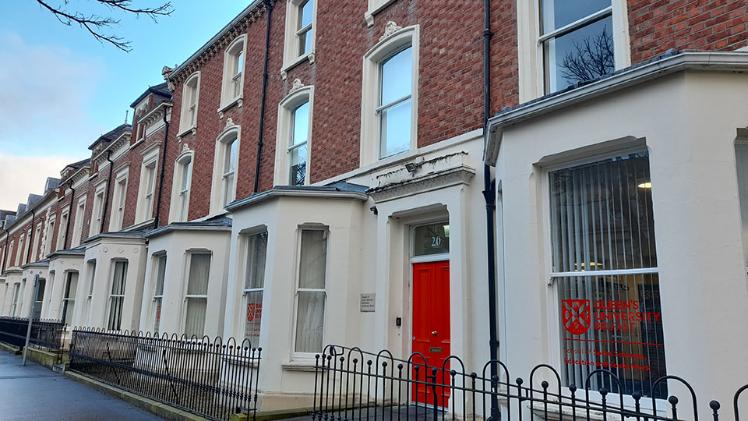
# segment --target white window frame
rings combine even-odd
[[[274,185],[289,185],[290,181],[289,169],[290,167],[290,154],[291,150],[302,145],[289,146],[289,142],[293,131],[293,111],[299,106],[306,102],[309,102],[309,124],[308,139],[306,143],[307,151],[307,161],[305,179],[305,185],[310,185],[311,164],[311,152],[313,132],[314,94],[314,86],[305,86],[294,91],[281,100],[278,107],[278,113],[276,141],[276,163],[274,171]]]
[[[168,259],[166,251],[159,251],[159,252],[152,254],[153,268],[152,272],[153,286],[153,292],[152,307],[150,313],[152,316],[151,323],[154,333],[160,331],[163,311],[163,299],[167,276],[166,271],[168,267]],[[159,275],[162,257],[163,258],[164,270],[164,277],[160,293],[158,292]],[[157,311],[159,311],[159,315],[157,319]],[[155,325],[158,319],[158,327]]]
[[[593,153],[580,158],[551,163],[540,167],[539,188],[542,199],[542,206],[540,210],[540,217],[544,228],[542,240],[546,247],[542,259],[549,292],[546,296],[546,305],[550,310],[547,317],[551,327],[546,347],[549,357],[549,363],[555,367],[563,367],[564,362],[561,357],[561,329],[559,321],[562,320],[562,315],[559,311],[558,306],[560,295],[558,283],[560,278],[572,276],[578,277],[647,274],[659,274],[659,267],[650,267],[631,269],[601,270],[589,271],[557,272],[553,271],[553,247],[551,213],[551,195],[550,174],[554,171],[607,160],[625,154],[644,151],[641,147],[631,147],[601,154]],[[595,390],[589,390],[590,400],[594,402],[600,402],[602,398],[599,392]],[[651,397],[646,397],[641,400],[643,409],[652,410]],[[633,407],[634,401],[631,395],[623,394],[624,405]],[[569,393],[568,386],[561,385],[565,395]],[[663,403],[662,399],[656,398],[658,407]]]
[[[123,330],[122,325],[125,320],[123,316],[125,308],[125,301],[127,294],[127,277],[131,268],[127,259],[113,259],[111,262],[112,269],[110,275],[110,279],[108,291],[107,306],[106,318],[105,322],[108,330],[111,330],[109,324],[112,315],[111,315],[113,300],[115,298],[121,299],[121,307],[119,317],[119,323],[120,325],[118,330]],[[125,270],[122,281],[123,285],[123,289],[122,294],[114,294],[112,290],[114,283],[114,279],[116,275],[117,267],[119,263],[125,263]]]
[[[42,221],[36,225],[33,240],[31,252],[31,256],[29,260],[32,262],[39,260],[39,256],[41,252],[40,247],[41,242],[43,235],[43,230],[44,222]]]
[[[237,37],[224,51],[224,59],[221,95],[221,105],[218,111],[222,111],[235,104],[242,105],[244,84],[244,78],[247,60],[247,36],[245,34]],[[235,74],[234,71],[240,53],[243,58],[242,68]]]
[[[243,231],[240,236],[242,255],[241,266],[239,272],[240,277],[239,281],[242,289],[242,302],[241,313],[243,323],[239,323],[240,332],[237,332],[237,338],[247,338],[246,331],[246,321],[249,302],[249,294],[255,292],[262,292],[262,305],[264,308],[264,287],[266,283],[268,270],[267,259],[267,252],[269,244],[269,234],[266,226],[259,227]],[[250,242],[252,237],[265,234],[266,242],[265,259],[263,277],[263,287],[247,288],[247,280],[249,267],[247,266],[248,256],[250,252]],[[260,343],[252,343],[252,347],[258,347]],[[260,337],[261,337],[262,327],[261,325]]]
[[[201,76],[199,71],[189,76],[183,83],[181,101],[179,131],[178,136],[184,136],[187,132],[196,130],[199,105],[200,83]],[[191,92],[193,83],[194,85],[194,93]],[[194,97],[194,104],[192,100]]]
[[[13,293],[12,298],[11,304],[10,315],[12,317],[16,317],[18,309],[18,302],[20,294],[20,283],[15,283],[13,284],[12,295]]]
[[[154,219],[153,214],[158,173],[159,169],[158,163],[158,159],[160,152],[160,148],[155,148],[145,153],[142,161],[140,175],[135,223],[137,224]],[[145,176],[150,173],[151,177],[149,187],[149,179]]]
[[[241,128],[237,125],[230,125],[216,138],[214,161],[213,176],[211,194],[211,215],[215,215],[224,211],[226,205],[235,199],[238,181],[238,173],[241,148]],[[236,145],[237,151],[237,157],[236,168],[226,172],[225,163],[229,149],[227,142],[232,139],[232,143]],[[227,186],[227,178],[233,175],[233,181],[231,186]]]
[[[64,249],[66,240],[66,232],[70,213],[69,209],[66,209],[61,212],[60,221],[61,222],[58,226],[57,242],[56,247],[57,250]]]
[[[81,315],[87,319],[83,320],[84,323],[90,316],[91,309],[92,305],[92,299],[94,290],[95,282],[95,278],[97,266],[97,259],[91,259],[86,262],[87,278],[86,300],[85,307],[85,312],[81,312]]]
[[[291,333],[291,361],[312,362],[314,358],[322,350],[315,352],[296,352],[296,331],[298,320],[299,292],[323,292],[325,299],[323,321],[322,346],[325,347],[325,341],[327,321],[327,317],[329,312],[327,300],[327,294],[326,290],[328,285],[330,258],[330,231],[328,226],[317,224],[310,224],[306,225],[300,225],[297,230],[296,253],[295,259],[296,263],[294,273],[294,305],[293,309],[294,315],[292,320]],[[325,289],[299,288],[301,265],[301,261],[302,239],[304,231],[321,231],[325,233],[326,245],[325,278]]]
[[[89,235],[92,236],[101,232],[102,221],[104,217],[104,205],[106,198],[106,182],[103,182],[96,186],[92,208],[92,214],[91,226],[89,231]]]
[[[56,221],[56,215],[52,214],[49,218],[47,222],[47,227],[45,233],[45,240],[44,245],[43,256],[45,257],[51,253],[52,244],[52,240],[54,233]]]
[[[365,20],[368,27],[374,26],[374,16],[381,11],[391,4],[397,0],[368,0],[367,10],[364,15]]]
[[[412,103],[411,112],[411,140],[410,151],[416,150],[417,144],[419,81],[419,58],[420,32],[419,25],[415,25],[398,29],[384,37],[365,54],[363,60],[362,95],[360,157],[360,166],[364,166],[385,160],[389,157],[380,158],[380,113],[378,112],[380,91],[381,73],[381,63],[399,51],[410,46],[412,54],[412,86],[411,99]]]
[[[16,250],[14,266],[19,267],[22,265],[24,257],[23,256],[25,247],[26,237],[25,233],[21,233],[19,237],[18,246]]]
[[[545,75],[543,55],[543,40],[547,39],[547,34],[541,34],[541,19],[540,0],[517,0],[516,6],[518,46],[519,102],[524,103],[545,95]],[[610,12],[612,13],[615,71],[631,66],[628,18],[627,0],[611,0]],[[587,19],[583,18],[577,22],[573,22],[565,27],[573,26]],[[560,28],[552,33],[556,33],[565,28]]]
[[[185,273],[183,287],[183,300],[181,322],[181,332],[186,332],[187,319],[188,313],[188,303],[190,299],[204,299],[206,303],[206,312],[203,327],[203,333],[205,336],[205,329],[207,325],[208,317],[208,294],[210,291],[210,273],[213,268],[214,260],[212,251],[205,249],[191,249],[186,251],[185,268]],[[210,257],[209,262],[209,271],[208,286],[206,294],[189,294],[189,281],[192,259],[192,255],[206,255]]]
[[[301,5],[309,0],[289,0],[286,9],[286,15],[284,41],[284,54],[283,67],[281,71],[281,75],[285,80],[287,71],[304,61],[308,60],[310,64],[314,63],[315,57],[317,30],[317,9],[319,0],[314,0],[313,9],[312,23],[310,27],[298,28],[299,17],[301,12]],[[313,31],[310,50],[301,55],[299,52],[299,33]]]
[[[67,313],[70,310],[69,303],[73,301],[73,308],[74,308],[77,294],[77,287],[80,281],[80,272],[73,270],[63,272],[62,306],[60,308],[60,320],[64,320],[69,325],[73,318],[73,313]],[[76,290],[69,290],[69,285],[71,281],[71,276],[76,273]],[[50,286],[54,281],[54,272],[50,272]],[[72,299],[69,295],[72,294]],[[50,295],[50,301],[51,299],[51,293]]]
[[[71,248],[74,248],[81,244],[82,240],[82,237],[86,206],[87,196],[81,196],[76,203],[76,212],[73,230],[73,237],[71,241]]]
[[[109,227],[109,231],[113,232],[120,231],[123,227],[125,209],[127,202],[127,193],[129,182],[129,168],[125,168],[117,172],[114,180],[111,215]]]
[[[185,222],[189,220],[189,206],[192,176],[192,172],[194,167],[194,161],[195,157],[193,152],[188,150],[180,155],[175,161],[173,178],[172,183],[172,192],[171,197],[169,222]],[[186,170],[187,172],[188,182],[186,188],[183,188],[182,181]]]

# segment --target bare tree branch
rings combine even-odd
[[[599,35],[587,37],[581,42],[574,42],[574,50],[566,54],[560,67],[562,76],[571,84],[597,79],[605,75],[612,73],[614,66],[613,41],[611,35],[604,29]]]
[[[105,33],[105,30],[120,23],[120,21],[111,17],[104,17],[94,14],[86,14],[76,11],[68,11],[61,5],[56,7],[49,4],[47,0],[36,0],[42,7],[50,12],[64,25],[71,26],[75,23],[87,31],[98,41],[104,43],[108,43],[121,50],[127,52],[132,50],[131,43],[119,36]],[[136,16],[145,15],[156,21],[159,16],[168,16],[174,11],[170,1],[168,1],[156,7],[139,8],[132,5],[132,0],[94,0],[98,3],[113,9],[136,15]],[[63,4],[68,5],[67,0]]]

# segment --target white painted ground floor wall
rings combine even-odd
[[[712,398],[728,405],[739,386],[748,383],[748,359],[744,358],[748,342],[745,325],[748,321],[748,286],[741,234],[742,230],[736,171],[735,144],[739,130],[748,127],[748,75],[713,71],[685,71],[579,103],[504,127],[496,169],[500,197],[498,235],[503,249],[500,268],[500,304],[501,356],[516,376],[526,376],[534,365],[548,361],[557,368],[562,365],[559,280],[551,280],[553,244],[551,236],[549,174],[553,170],[596,161],[636,150],[648,153],[651,178],[651,192],[665,355],[667,373],[682,376],[696,389],[703,412]]]

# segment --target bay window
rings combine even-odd
[[[309,354],[322,351],[326,294],[325,288],[326,280],[327,242],[328,233],[326,229],[312,228],[301,228],[300,245],[296,295],[296,318],[294,352],[302,354]]]
[[[115,261],[112,283],[109,299],[109,313],[107,327],[110,330],[120,331],[122,322],[122,314],[125,295],[126,278],[128,267],[128,261]]]
[[[80,313],[85,319],[82,321],[87,321],[91,311],[92,303],[92,299],[96,269],[96,261],[97,260],[93,259],[86,262],[88,279],[87,292],[85,304],[85,312]]]
[[[651,388],[652,381],[666,374],[655,235],[648,156],[643,151],[588,164],[550,171],[550,206],[552,257],[551,279],[555,282],[558,303],[561,361],[561,374],[566,385],[583,386],[588,375],[598,369],[610,370],[620,379],[622,391],[628,395],[636,392],[660,398],[668,395],[664,383],[655,390]],[[610,378],[597,373],[590,378],[592,388],[615,390]]]
[[[65,324],[69,324],[72,320],[74,310],[76,290],[79,276],[78,272],[67,272],[67,279],[65,280],[63,302],[61,321]]]
[[[184,333],[189,337],[202,337],[204,333],[207,305],[207,297],[208,291],[211,254],[195,252],[190,254],[188,276],[188,281],[187,290],[185,296],[185,324]]]
[[[167,257],[168,256],[164,253],[154,256],[156,268],[155,271],[155,287],[153,301],[153,313],[154,327],[153,329],[154,333],[159,332],[160,326],[165,276]]]
[[[261,325],[263,302],[264,281],[266,260],[267,242],[267,232],[263,232],[250,235],[246,237],[246,252],[245,275],[243,293],[245,300],[246,315],[245,330],[244,334],[246,339],[248,339],[253,347],[257,347],[259,343]]]

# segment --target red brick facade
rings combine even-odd
[[[745,46],[748,39],[748,3],[744,0],[668,0],[628,0],[628,16],[632,63],[636,63],[649,59],[670,49],[711,50],[734,50]]]
[[[186,147],[194,152],[188,219],[197,219],[209,214],[216,142],[229,119],[241,128],[236,198],[246,197],[253,193],[259,139],[263,139],[259,179],[260,191],[273,187],[278,105],[289,92],[295,79],[315,87],[310,160],[311,183],[319,182],[359,168],[361,128],[362,58],[380,39],[389,20],[402,27],[420,24],[417,145],[423,147],[483,127],[482,69],[483,17],[482,2],[471,0],[395,0],[376,13],[371,27],[364,18],[368,1],[317,1],[314,60],[299,62],[282,77],[285,38],[286,1],[277,1],[272,12],[267,93],[263,134],[259,134],[264,51],[267,13],[261,4],[170,75],[174,107],[168,127],[162,127],[142,141],[137,138],[139,119],[168,99],[149,90],[133,106],[146,103],[134,116],[128,150],[114,159],[112,178],[122,168],[129,168],[128,183],[123,229],[135,225],[142,155],[156,144],[159,148],[156,182],[162,170],[164,181],[159,203],[154,203],[154,215],[158,208],[160,226],[168,222],[175,160]],[[627,0],[631,60],[634,65],[671,49],[732,50],[746,46],[748,35],[748,3],[740,0],[667,1]],[[491,114],[519,103],[516,1],[492,0]],[[99,148],[92,157],[90,174],[76,186],[74,195],[64,193],[71,187],[70,171],[55,196],[51,212],[57,218],[51,240],[54,251],[60,232],[69,232],[63,248],[72,246],[78,199],[87,194],[86,212],[80,241],[88,238],[96,187],[109,178],[109,166],[98,167],[97,158],[103,149]],[[225,48],[238,36],[247,34],[242,102],[220,112]],[[195,71],[200,71],[198,114],[195,132],[178,137],[183,83]],[[8,241],[0,241],[0,253],[13,242],[4,263],[6,269],[15,261],[21,233],[28,233],[28,218],[22,217],[25,226],[10,225]],[[102,232],[108,231],[113,205],[114,181],[109,182]],[[70,207],[69,228],[63,225],[61,213]],[[44,234],[48,222],[45,214],[35,216],[34,223],[42,222]]]

